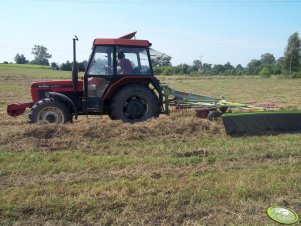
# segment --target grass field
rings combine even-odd
[[[237,138],[227,136],[220,121],[213,122],[197,119],[192,116],[162,116],[157,119],[132,125],[110,120],[106,117],[80,117],[78,121],[64,126],[54,125],[28,125],[28,113],[14,119],[6,115],[6,104],[30,100],[29,91],[31,81],[42,79],[68,78],[71,74],[37,67],[32,68],[13,65],[0,65],[0,225],[171,225],[275,225],[264,213],[270,205],[280,205],[292,208],[300,215],[301,211],[301,134],[287,134],[256,136],[248,136]],[[301,80],[296,80],[273,77],[267,80],[255,77],[203,77],[199,78],[170,76],[159,79],[176,89],[215,96],[225,95],[229,100],[240,101],[276,102],[284,109],[301,109]]]

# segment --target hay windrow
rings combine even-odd
[[[217,132],[219,129],[216,128],[217,125],[213,122],[192,118],[184,118],[172,119],[165,117],[164,118],[154,119],[144,122],[134,124],[124,123],[120,121],[102,120],[97,123],[98,124],[93,123],[83,124],[81,123],[77,124],[75,130],[79,133],[77,134],[88,138],[111,139],[125,139],[123,140],[141,139],[149,137],[176,136],[182,136],[198,135],[204,132],[211,133]]]
[[[25,121],[23,126],[21,128],[19,125],[11,126],[5,131],[0,131],[0,145],[5,147],[5,149],[16,150],[64,150],[77,149],[86,147],[88,141],[99,141],[122,140],[126,141],[153,138],[159,138],[163,137],[168,138],[197,137],[205,134],[213,134],[220,133],[222,131],[222,126],[218,123],[191,117],[186,117],[173,119],[168,117],[160,117],[160,118],[134,124],[124,123],[120,121],[113,121],[107,118],[101,118],[81,119],[72,124],[62,125],[40,124],[27,124]]]

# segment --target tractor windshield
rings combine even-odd
[[[109,76],[113,75],[113,47],[107,46],[97,46],[96,48],[89,67],[88,72],[89,75],[105,75]]]

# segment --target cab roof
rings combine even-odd
[[[136,32],[133,32],[131,33],[118,38],[113,39],[109,38],[98,38],[94,40],[93,45],[116,45],[131,46],[135,46],[148,47],[152,44],[148,42],[150,41],[145,40],[141,40],[131,39],[135,36]]]

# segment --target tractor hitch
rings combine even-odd
[[[26,109],[27,108],[31,108],[34,104],[33,102],[30,102],[26,103],[17,103],[11,104],[7,106],[7,112],[10,116],[15,117],[20,115],[24,113]]]

